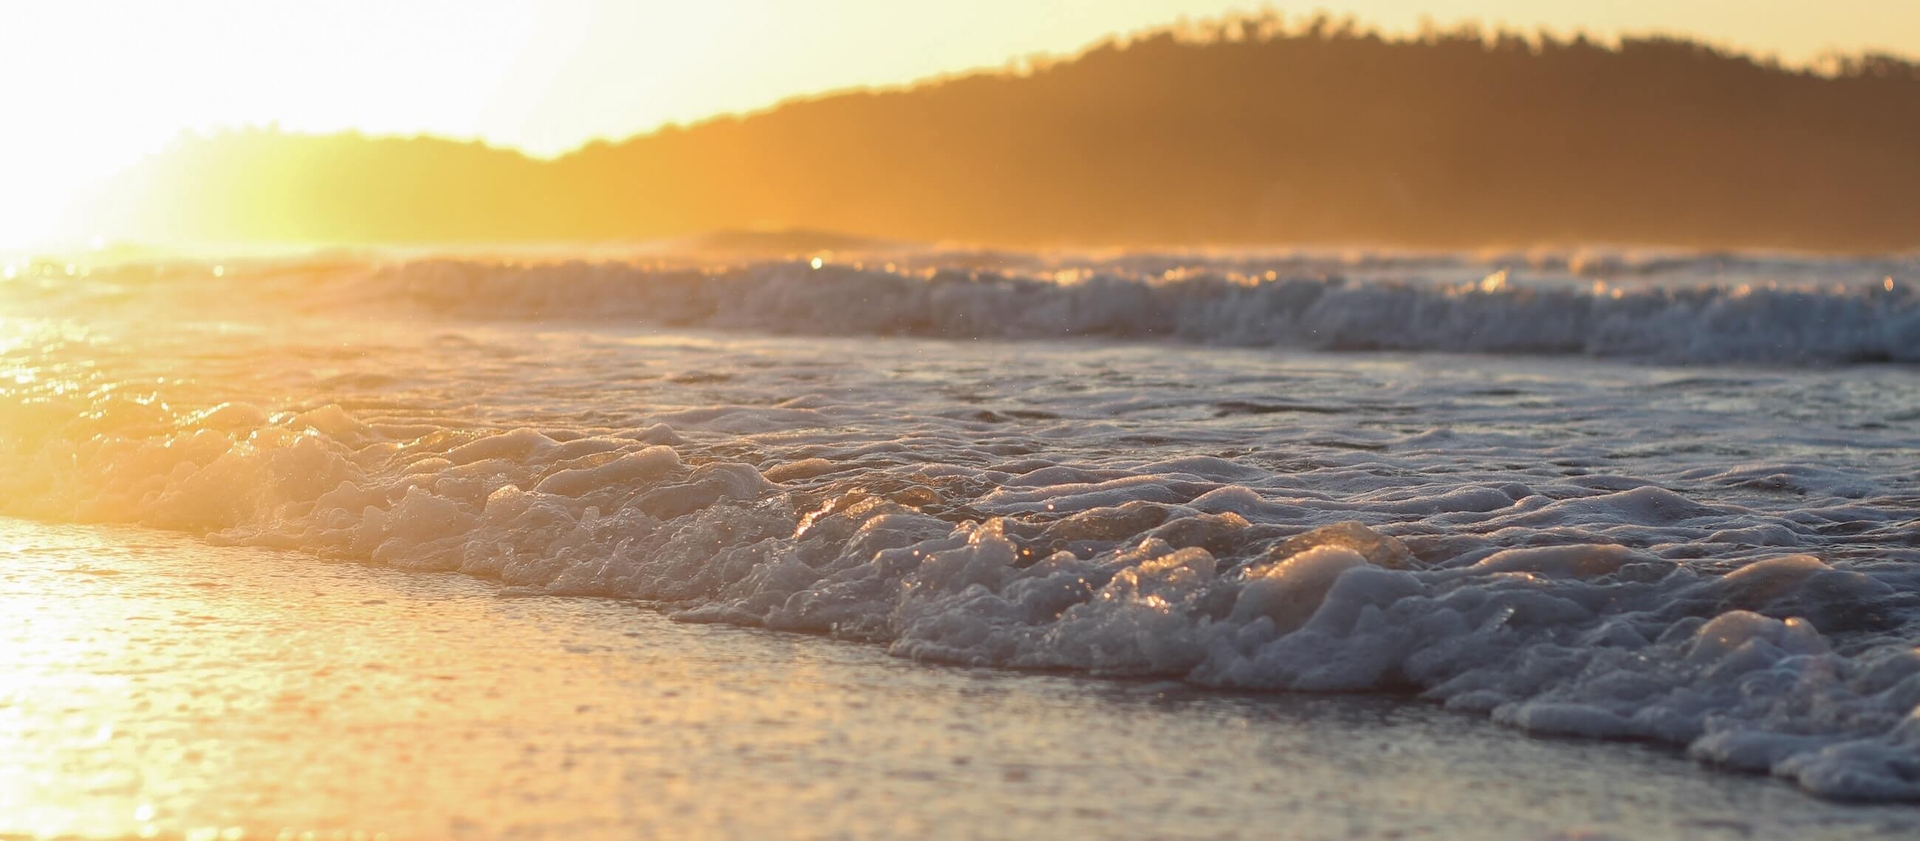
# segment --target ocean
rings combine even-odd
[[[753,261],[656,255],[593,260],[355,255],[21,266],[0,289],[0,513],[7,514],[8,730],[16,754],[66,758],[15,766],[1,787],[0,835],[389,834],[393,837],[1042,837],[1621,837],[1910,837],[1920,787],[1920,300],[1915,259],[1611,252],[1450,255],[1243,253],[1064,255],[924,250]]]

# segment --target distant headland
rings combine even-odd
[[[1886,251],[1920,248],[1920,64],[1880,54],[1838,58],[1822,69],[1792,67],[1678,38],[1627,39],[1615,44],[1459,28],[1396,39],[1324,18],[1288,28],[1273,17],[1251,16],[1112,39],[1067,58],[943,78],[892,90],[839,92],[581,148],[549,161],[490,146],[439,139],[297,134],[259,128],[186,136],[127,171],[87,207],[88,223],[119,237],[158,242],[382,244],[635,241],[729,228],[808,227],[896,239],[1027,247],[1348,244],[1451,248],[1597,242],[1708,248]]]

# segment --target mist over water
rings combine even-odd
[[[676,619],[833,635],[918,661],[1175,680],[1200,689],[1407,692],[1531,732],[1667,742],[1710,764],[1775,774],[1817,795],[1848,800],[1920,800],[1920,473],[1919,304],[1908,287],[1912,261],[1608,255],[1491,261],[1467,257],[1144,255],[1105,258],[905,253],[766,263],[280,262],[145,265],[12,282],[0,335],[0,496],[9,514],[61,521],[132,523],[198,534],[213,542],[497,579],[518,593],[620,597],[649,603]]]

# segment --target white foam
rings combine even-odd
[[[1112,344],[980,348],[966,343],[800,342],[399,321],[385,327],[309,319],[255,332],[131,320],[89,345],[38,334],[0,347],[15,382],[0,401],[0,497],[11,514],[186,529],[215,541],[494,578],[521,592],[608,596],[652,601],[682,619],[822,633],[881,644],[902,657],[975,665],[1144,676],[1208,687],[1309,691],[1407,690],[1535,732],[1673,742],[1707,762],[1770,771],[1831,798],[1917,799],[1920,601],[1911,540],[1914,387],[1896,375],[1687,371],[1268,355]],[[465,314],[523,318],[535,313],[819,331],[1056,336],[1083,330],[1212,341],[1323,341],[1307,324],[1424,347],[1466,347],[1492,326],[1599,342],[1595,312],[1634,313],[1632,341],[1574,347],[1581,354],[1644,347],[1747,360],[1836,358],[1905,336],[1913,316],[1905,294],[1810,293],[1646,292],[1624,297],[1302,281],[957,279],[775,266],[684,276],[620,266],[536,268],[433,264],[332,280],[385,307],[380,290]],[[1500,338],[1496,350],[1546,347]]]
[[[1179,677],[1199,685],[1344,692],[1414,686],[1432,697],[1535,732],[1690,743],[1695,756],[1726,765],[1769,768],[1817,792],[1843,798],[1917,798],[1910,717],[1920,699],[1920,663],[1904,642],[1839,655],[1809,620],[1756,614],[1820,594],[1837,610],[1865,610],[1891,586],[1799,554],[1752,562],[1726,575],[1707,575],[1616,544],[1575,544],[1506,549],[1463,566],[1449,558],[1417,559],[1398,541],[1351,521],[1261,545],[1254,504],[1225,515],[1143,502],[1197,476],[1195,463],[1174,462],[1088,484],[1113,472],[1051,468],[999,483],[974,504],[1015,513],[1053,509],[1043,529],[999,517],[955,524],[915,510],[945,499],[934,487],[903,487],[885,499],[843,481],[817,511],[802,510],[795,492],[740,464],[686,465],[671,448],[608,435],[560,440],[525,427],[461,441],[389,441],[338,410],[324,408],[235,436],[223,432],[237,412],[198,413],[152,439],[100,439],[67,481],[90,516],[204,531],[225,543],[289,547],[419,569],[456,569],[550,592],[620,596],[670,602],[687,618],[833,633],[885,642],[899,656],[981,665]],[[1560,503],[1561,521],[1666,525],[1712,513],[1642,489]],[[1251,488],[1226,486],[1202,499],[1251,498]],[[791,482],[821,475],[818,461],[788,472]],[[1215,476],[1243,475],[1223,464],[1207,464]]]

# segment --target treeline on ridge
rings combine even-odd
[[[625,241],[728,228],[801,226],[898,239],[1013,245],[1385,244],[1443,248],[1588,242],[1856,251],[1920,247],[1920,65],[1881,55],[1849,57],[1824,70],[1793,68],[1677,38],[1629,38],[1616,45],[1464,28],[1398,39],[1320,18],[1293,28],[1266,14],[1107,41],[1068,58],[926,82],[908,88],[837,93],[582,148],[553,160],[437,138],[298,135],[260,128],[186,137],[123,175],[92,209],[101,226],[120,235],[160,241],[386,243]]]

